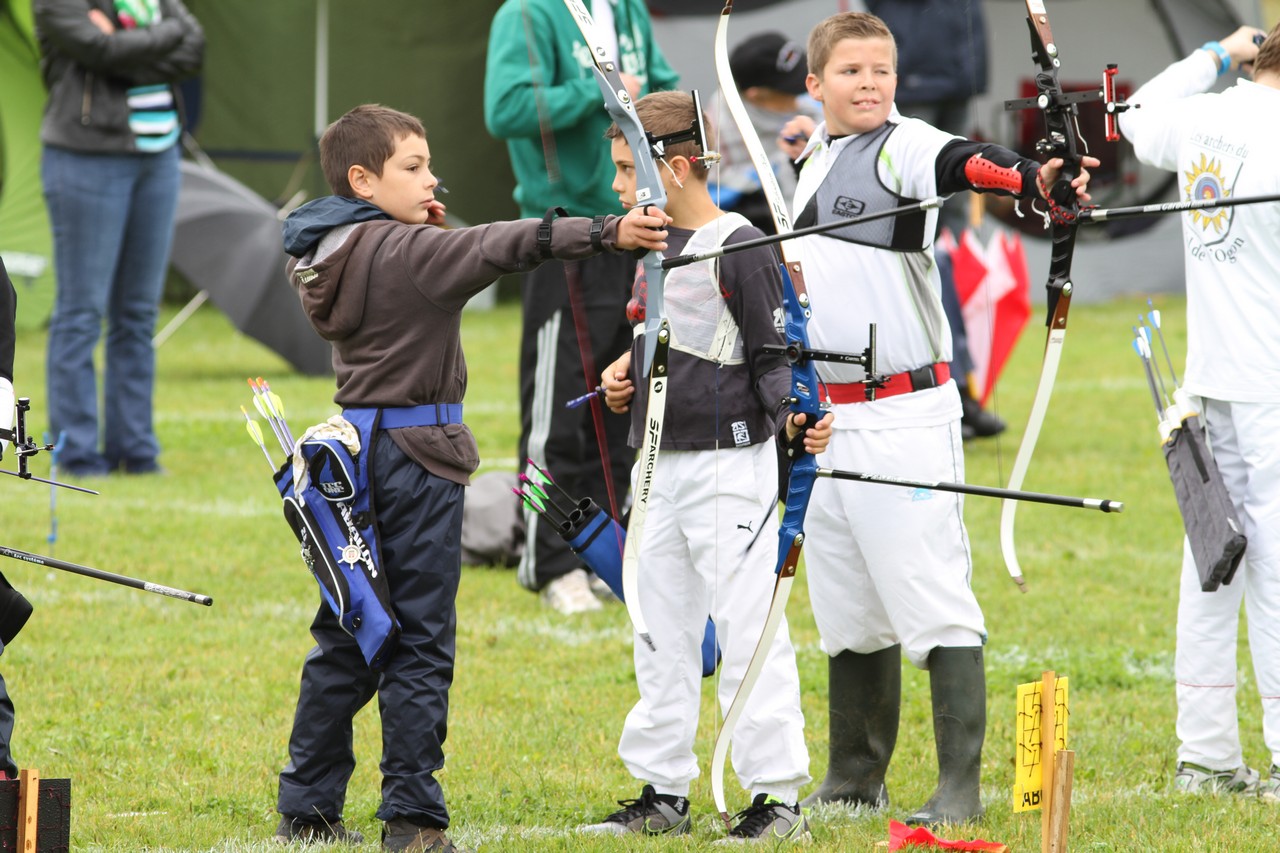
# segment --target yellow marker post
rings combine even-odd
[[[1045,671],[1041,681],[1019,685],[1017,691],[1016,751],[1016,775],[1013,794],[1015,813],[1040,809],[1042,813],[1042,853],[1055,853],[1066,850],[1067,814],[1070,803],[1071,777],[1074,767],[1074,754],[1068,750],[1068,681],[1066,677],[1057,677],[1053,671]]]
[[[1065,749],[1068,742],[1068,679],[1064,676],[1055,678],[1056,685],[1050,688],[1054,696],[1054,709],[1051,726],[1042,726],[1041,720],[1042,698],[1045,681],[1022,684],[1017,687],[1016,754],[1016,772],[1013,803],[1015,813],[1040,809],[1044,803],[1043,784],[1045,778],[1044,741],[1049,740],[1050,757],[1059,749]],[[1048,778],[1052,786],[1052,774]]]

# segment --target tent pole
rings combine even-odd
[[[186,321],[209,297],[208,291],[201,290],[185,305],[163,329],[154,336],[152,341],[153,349],[157,349],[183,325]]]
[[[328,82],[329,12],[329,0],[318,0],[316,14],[315,100],[314,107],[314,123],[313,132],[315,141],[320,138],[327,126]]]

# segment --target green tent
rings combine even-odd
[[[38,68],[38,56],[32,31],[31,4],[26,0],[0,0],[0,253],[19,291],[18,328],[27,328],[44,322],[51,308],[53,287],[50,232],[43,200],[39,171],[40,150],[38,132],[45,96]]]
[[[471,0],[465,4],[413,0],[186,0],[189,9],[201,20],[208,40],[196,137],[220,168],[270,200],[284,204],[300,190],[310,197],[328,193],[315,160],[316,132],[350,108],[365,102],[382,103],[417,115],[426,125],[435,170],[451,192],[444,199],[452,214],[467,222],[483,222],[517,215],[511,196],[514,185],[504,142],[488,137],[483,122],[483,79],[489,24],[502,0]]]

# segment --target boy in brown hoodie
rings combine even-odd
[[[350,111],[327,128],[319,143],[322,168],[334,195],[305,204],[285,219],[284,232],[290,278],[315,329],[333,345],[337,390],[334,401],[346,409],[380,409],[380,425],[366,445],[382,562],[402,631],[397,648],[381,672],[373,672],[327,605],[322,604],[310,629],[318,644],[306,657],[287,764],[280,777],[278,839],[361,841],[361,836],[341,824],[346,785],[354,766],[351,720],[377,692],[383,729],[382,792],[383,849],[457,851],[444,832],[450,820],[435,772],[441,768],[455,647],[455,598],[461,571],[460,538],[464,487],[479,463],[475,438],[461,419],[467,372],[459,337],[463,305],[501,275],[528,270],[549,259],[570,260],[605,252],[665,249],[667,215],[654,208],[632,210],[626,217],[528,219],[446,231],[425,132],[417,118],[382,106],[365,104]]]

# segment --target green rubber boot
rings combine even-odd
[[[827,774],[817,790],[802,802],[805,807],[834,802],[877,808],[887,807],[889,801],[885,776],[897,740],[901,689],[901,646],[895,645],[874,653],[862,654],[847,651],[829,658],[829,760]]]
[[[906,823],[932,825],[946,823],[960,823],[981,818],[984,813],[980,795],[981,753],[985,735],[986,703],[983,652],[982,647],[936,647],[928,656],[935,735],[939,769],[939,784],[927,803],[906,819]]]

